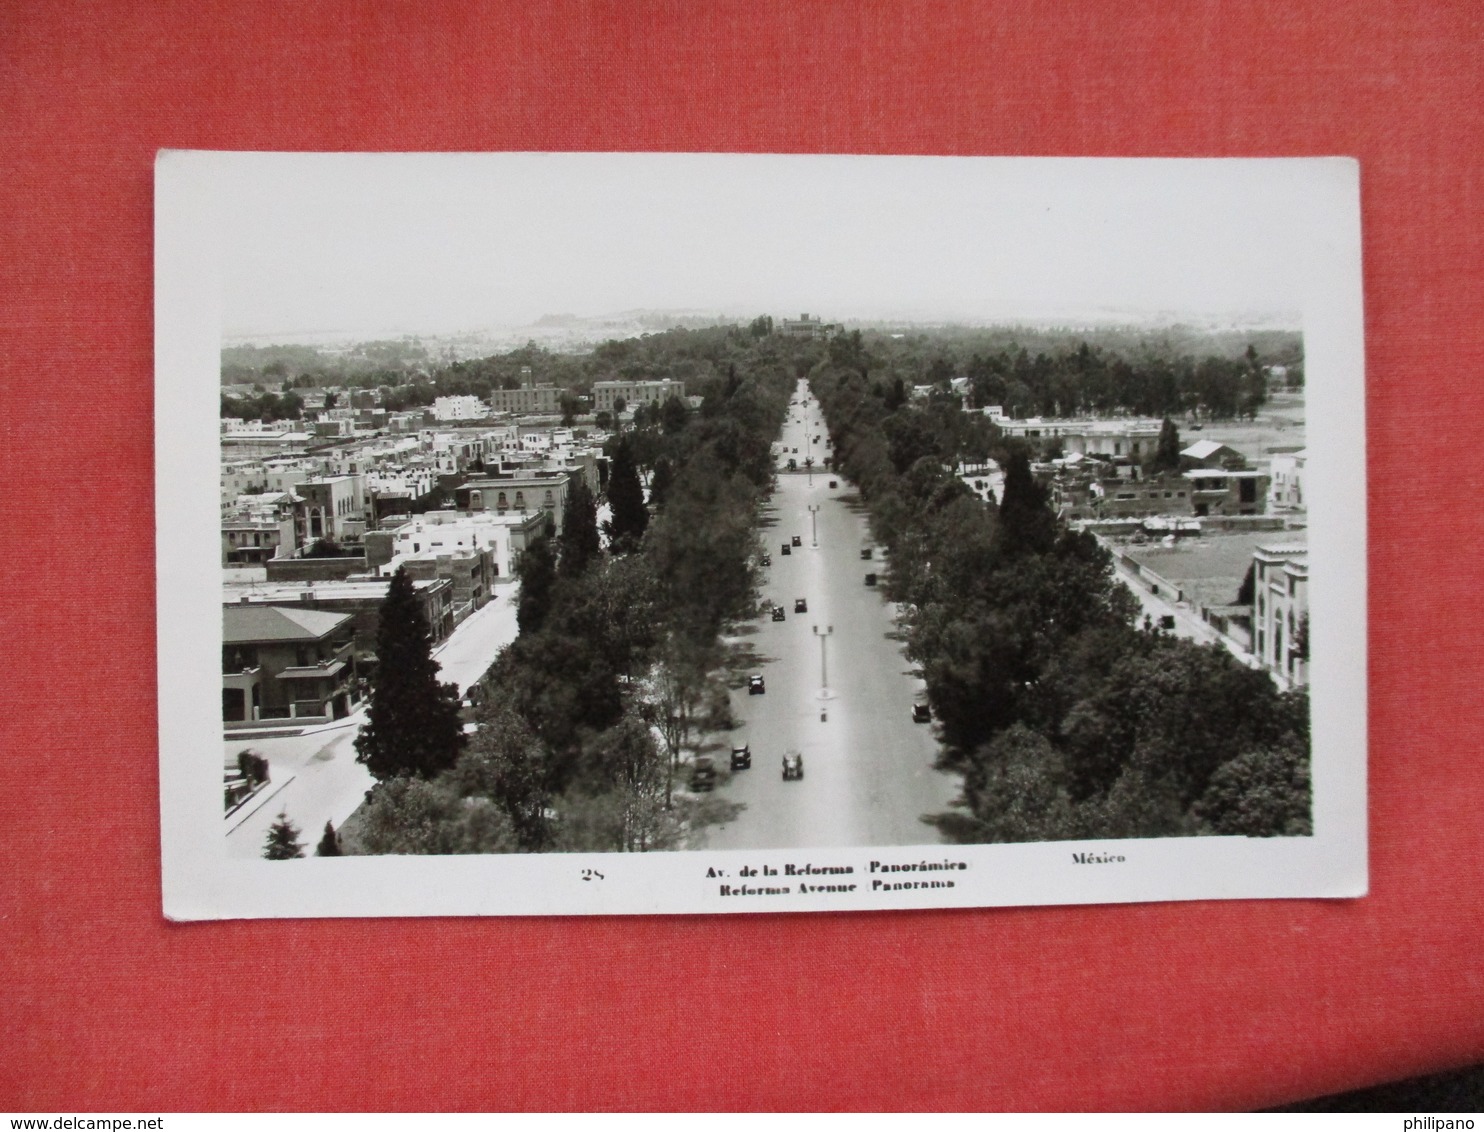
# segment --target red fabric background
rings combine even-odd
[[[682,3],[9,2],[0,7],[0,432],[12,503],[6,510],[0,789],[0,1109],[1250,1107],[1465,1063],[1484,1056],[1484,774],[1481,764],[1481,474],[1473,443],[1484,415],[1481,18],[1476,0],[1206,2]],[[934,154],[1356,155],[1362,165],[1368,356],[1373,894],[1358,902],[1275,902],[788,917],[271,922],[170,926],[160,917],[152,555],[152,161],[157,147],[333,150],[709,150]]]

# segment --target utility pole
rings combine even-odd
[[[812,628],[814,634],[819,640],[821,647],[821,698],[828,696],[827,663],[827,640],[833,632],[833,626],[826,626],[823,630],[815,624]]]
[[[818,548],[817,533],[817,514],[820,509],[820,505],[808,505],[808,510],[811,515],[811,530],[812,548]]]

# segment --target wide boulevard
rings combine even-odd
[[[865,513],[851,484],[819,467],[830,450],[820,410],[801,382],[776,451],[779,486],[763,516],[762,542],[772,564],[762,569],[764,603],[784,606],[786,620],[776,622],[767,614],[743,627],[737,643],[754,654],[747,673],[764,677],[766,692],[751,695],[745,683],[732,692],[733,711],[743,726],[731,733],[732,742],[751,746],[753,768],[735,772],[718,789],[718,796],[747,806],[730,824],[709,830],[701,847],[712,849],[870,846],[938,843],[942,838],[921,816],[946,811],[960,790],[957,776],[933,769],[938,747],[931,724],[913,722],[912,707],[922,685],[904,654],[893,607],[880,587],[866,586],[866,574],[886,571],[880,550],[871,541]],[[782,757],[791,750],[803,755],[803,779],[782,779]],[[714,755],[724,778],[729,754],[724,745]],[[799,598],[807,601],[807,613],[794,612]],[[810,474],[801,469],[811,455],[816,466]],[[789,459],[797,460],[800,472],[787,471]],[[862,548],[873,548],[871,560],[862,560]]]

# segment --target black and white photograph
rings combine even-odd
[[[172,918],[762,912],[1361,895],[1366,891],[1365,449],[1358,171],[1347,159],[1081,159],[649,154],[290,154],[163,151],[156,167],[156,322],[161,806],[165,909]]]

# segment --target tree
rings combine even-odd
[[[562,416],[562,423],[564,427],[571,427],[583,406],[580,398],[569,392],[564,392],[559,399],[559,405]]]
[[[401,777],[377,784],[371,791],[361,813],[360,844],[366,853],[434,855],[516,852],[519,846],[507,815],[489,798],[462,798],[447,775],[433,781]]]
[[[660,421],[663,432],[667,435],[676,435],[684,430],[688,417],[688,410],[685,402],[673,394],[664,403],[660,410]]]
[[[1055,519],[1048,505],[1046,490],[1034,480],[1026,453],[1017,447],[1011,452],[1006,466],[1002,497],[999,507],[1000,532],[1004,549],[1012,555],[1024,552],[1043,553],[1051,548],[1056,536]]]
[[[552,591],[556,578],[556,557],[550,538],[538,536],[520,556],[516,569],[520,584],[517,620],[521,634],[535,634],[541,630],[552,604]]]
[[[315,855],[322,857],[337,856],[342,855],[338,832],[334,829],[332,822],[327,821],[321,838],[316,848]]]
[[[1168,416],[1162,420],[1161,429],[1156,451],[1149,465],[1150,472],[1169,471],[1179,472],[1181,466],[1181,450],[1178,429]]]
[[[674,468],[669,459],[662,457],[656,461],[651,477],[649,489],[649,504],[657,510],[663,506],[668,495],[674,479]]]
[[[610,544],[616,553],[622,553],[637,547],[648,525],[649,515],[644,502],[643,492],[628,439],[621,437],[614,453],[609,479],[608,496],[612,517],[609,526]]]
[[[579,476],[574,479],[568,494],[564,513],[561,540],[561,557],[558,564],[558,577],[578,577],[601,552],[597,523],[595,502],[585,480]]]
[[[1218,834],[1254,837],[1305,836],[1312,834],[1310,768],[1308,747],[1294,740],[1271,748],[1248,751],[1224,764],[1213,773],[1204,795],[1193,809],[1206,831]]]
[[[355,742],[358,758],[378,780],[408,775],[430,778],[453,765],[464,744],[457,686],[438,682],[438,664],[431,655],[429,627],[410,578],[400,566],[389,584],[387,596],[380,607],[376,649],[378,664],[373,681],[366,723]]]
[[[270,860],[285,860],[304,857],[303,847],[299,840],[300,831],[288,817],[285,811],[281,811],[269,829],[265,845],[264,858]]]

